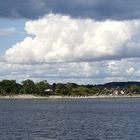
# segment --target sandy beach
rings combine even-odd
[[[131,95],[125,96],[127,95],[123,96],[112,96],[106,95],[92,96],[37,96],[31,95],[25,94],[27,95],[21,95],[7,96],[0,96],[0,99],[96,99],[100,98],[98,99],[103,98],[140,98],[140,95],[135,95],[129,96]]]

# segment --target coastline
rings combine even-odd
[[[130,95],[124,96],[126,95],[122,96],[114,96],[106,95],[102,95],[96,96],[98,95],[90,96],[54,96],[56,95],[52,96],[41,96],[27,95],[15,95],[11,96],[0,96],[0,99],[113,99],[117,98],[115,99],[120,98],[140,98],[140,95]]]

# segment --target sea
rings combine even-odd
[[[140,98],[123,98],[121,99],[0,99],[0,140],[140,140]]]

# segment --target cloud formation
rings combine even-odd
[[[5,18],[23,18],[34,19],[45,15],[51,12],[56,14],[69,15],[73,17],[87,18],[87,17],[96,19],[97,20],[113,19],[115,20],[134,19],[139,19],[140,17],[140,7],[139,9],[140,1],[138,0],[89,0],[75,0],[77,1],[69,0],[0,0],[0,17]]]
[[[127,58],[133,58],[140,57],[140,20],[122,21],[107,20],[103,21],[97,21],[89,19],[77,19],[66,16],[50,14],[39,20],[28,21],[26,22],[25,29],[30,36],[26,38],[21,42],[19,42],[5,52],[5,58],[8,62],[17,63],[24,63],[28,64],[39,63],[45,63],[68,62],[87,62],[109,60],[115,60]]]
[[[75,0],[77,1],[69,0],[0,0],[0,18],[18,19],[23,18],[29,19],[25,25],[25,30],[28,35],[25,39],[17,43],[7,50],[2,58],[0,56],[0,79],[16,79],[19,81],[29,78],[36,80],[41,80],[46,79],[50,82],[74,82],[86,84],[86,83],[91,84],[103,83],[111,81],[123,81],[140,80],[140,7],[139,9],[140,1],[138,0],[85,0]],[[0,28],[0,37],[6,36],[14,32],[15,28]]]
[[[0,37],[3,37],[9,35],[14,32],[15,32],[15,29],[13,28],[0,28]]]
[[[46,79],[51,83],[56,82],[75,82],[81,84],[92,84],[103,83],[113,81],[125,81],[140,80],[140,59],[138,59],[137,63],[135,59],[124,59],[126,60],[115,61],[113,60],[97,62],[90,62],[66,63],[46,64],[38,64],[34,65],[26,64],[13,64],[2,61],[0,61],[0,68],[1,66],[0,73],[0,79],[6,79],[4,78],[11,79],[17,79],[17,81],[19,81],[30,78],[36,81]],[[134,61],[136,62],[134,64],[133,60]]]

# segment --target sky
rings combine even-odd
[[[74,82],[80,84],[100,84],[108,82],[123,81],[140,81],[140,7],[139,9],[140,1],[138,0],[78,0],[74,1],[70,0],[0,0],[0,80],[7,79],[16,79],[18,82],[26,79],[32,79],[36,81],[41,80],[47,80],[51,83],[66,82]]]

